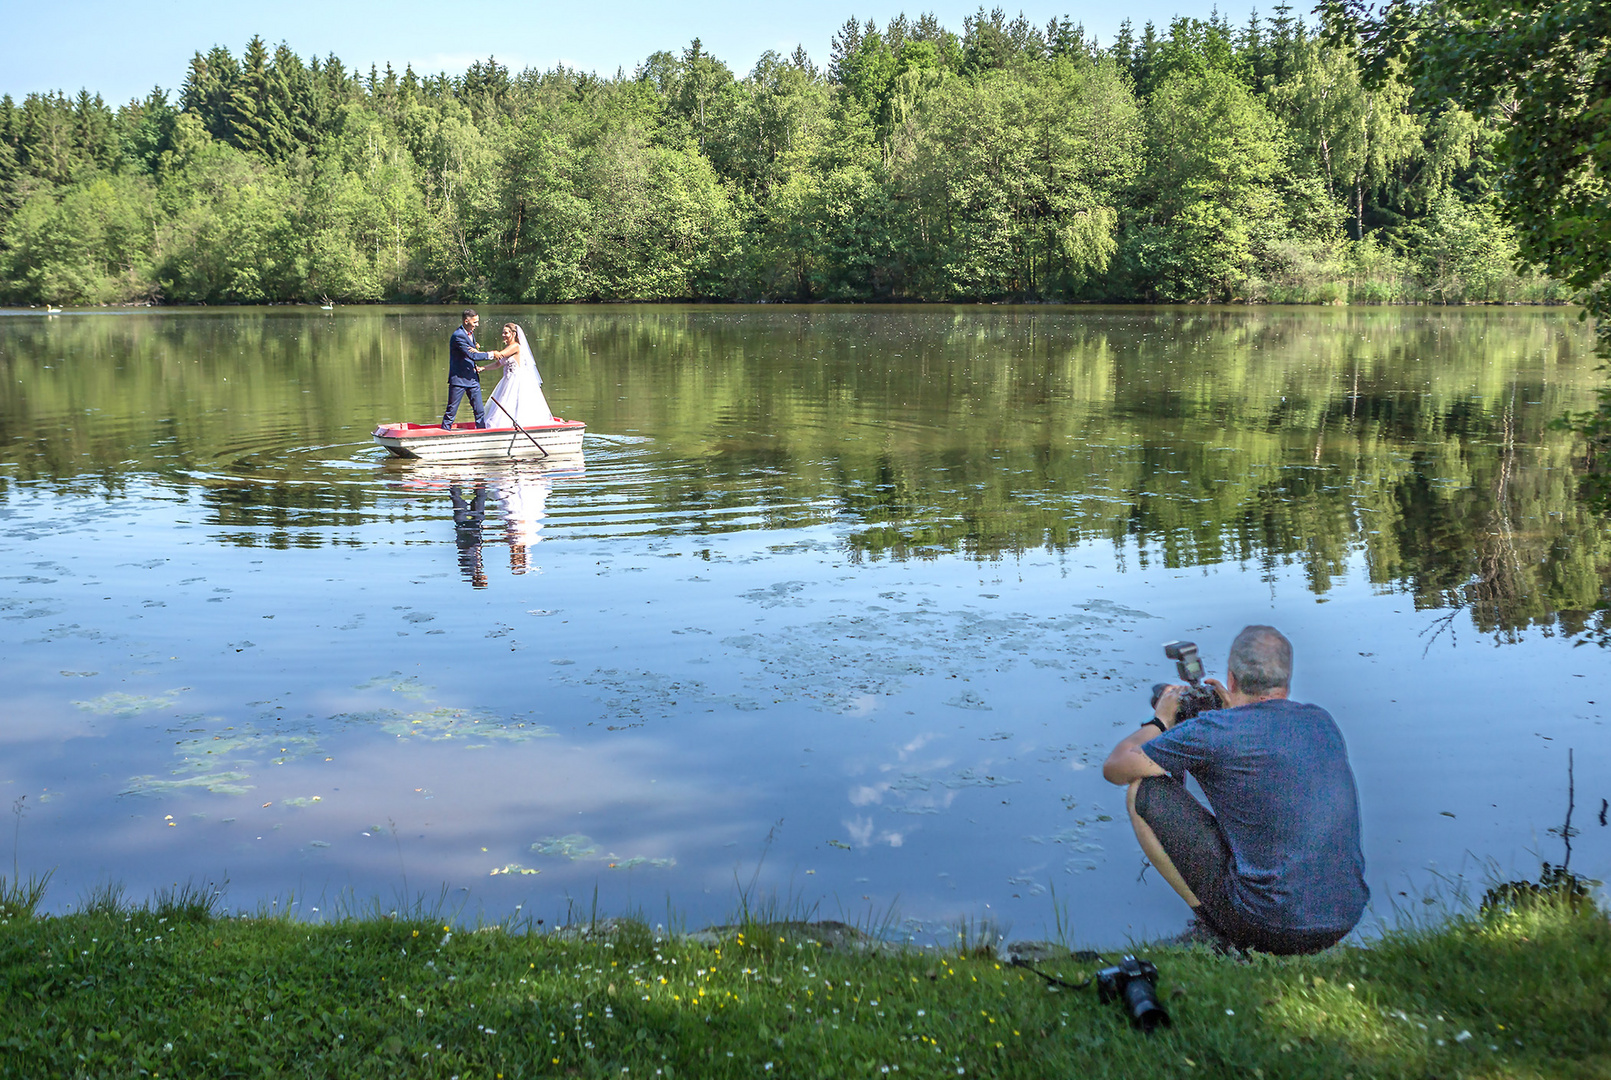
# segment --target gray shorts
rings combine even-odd
[[[1138,815],[1148,824],[1178,872],[1201,903],[1196,917],[1238,948],[1280,955],[1308,954],[1320,951],[1338,942],[1349,930],[1295,931],[1267,927],[1245,915],[1232,898],[1234,863],[1231,849],[1214,815],[1187,790],[1183,783],[1167,775],[1144,777],[1137,790],[1135,804]]]

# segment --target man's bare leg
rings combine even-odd
[[[1170,886],[1195,910],[1200,906],[1200,902],[1175,867],[1151,828],[1136,810],[1136,799],[1141,780],[1135,780],[1128,785],[1127,802],[1130,819],[1144,855]]]

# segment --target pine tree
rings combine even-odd
[[[1133,60],[1135,48],[1135,39],[1131,21],[1127,18],[1121,22],[1118,34],[1108,52],[1111,57],[1121,70],[1133,76]]]
[[[1149,97],[1155,87],[1159,75],[1158,71],[1161,45],[1153,23],[1149,20],[1144,26],[1140,42],[1134,53],[1131,64],[1131,74],[1137,95],[1144,98]]]
[[[1293,18],[1291,5],[1283,0],[1274,7],[1274,17],[1269,20],[1270,31],[1267,42],[1269,75],[1273,85],[1282,85],[1292,77],[1297,57],[1297,51],[1302,35],[1302,20]]]
[[[81,89],[73,104],[73,148],[77,156],[86,159],[103,168],[111,167],[117,159],[117,148],[113,125],[114,117],[98,93],[92,98],[88,91]]]
[[[181,92],[180,109],[195,114],[212,137],[226,139],[230,136],[230,104],[239,79],[239,67],[227,48],[216,46],[204,56],[199,51],[194,55]]]
[[[268,114],[268,52],[261,36],[253,35],[242,58],[240,78],[229,98],[228,140],[243,150],[270,155],[274,136],[272,121]]]

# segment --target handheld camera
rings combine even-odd
[[[1178,674],[1187,684],[1186,690],[1181,694],[1175,723],[1191,719],[1202,712],[1211,711],[1224,707],[1225,703],[1214,688],[1202,683],[1205,673],[1195,642],[1174,641],[1164,644],[1165,657],[1176,661]],[[1160,683],[1152,687],[1151,703],[1154,708],[1168,684]]]
[[[1117,965],[1099,970],[1095,975],[1100,1002],[1116,1001],[1121,1002],[1135,1027],[1144,1032],[1150,1032],[1158,1026],[1171,1026],[1171,1019],[1159,1002],[1156,993],[1157,969],[1151,962],[1128,955]]]

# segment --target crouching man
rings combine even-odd
[[[1272,626],[1248,626],[1237,636],[1230,652],[1226,684],[1209,679],[1226,706],[1176,724],[1182,686],[1170,686],[1159,698],[1152,718],[1115,748],[1102,769],[1107,781],[1128,787],[1129,816],[1146,857],[1189,906],[1203,930],[1235,947],[1277,954],[1311,954],[1335,944],[1358,923],[1367,901],[1357,789],[1342,734],[1325,709],[1289,700],[1292,664],[1292,644]],[[1183,786],[1188,771],[1196,778],[1210,803],[1207,809]]]

